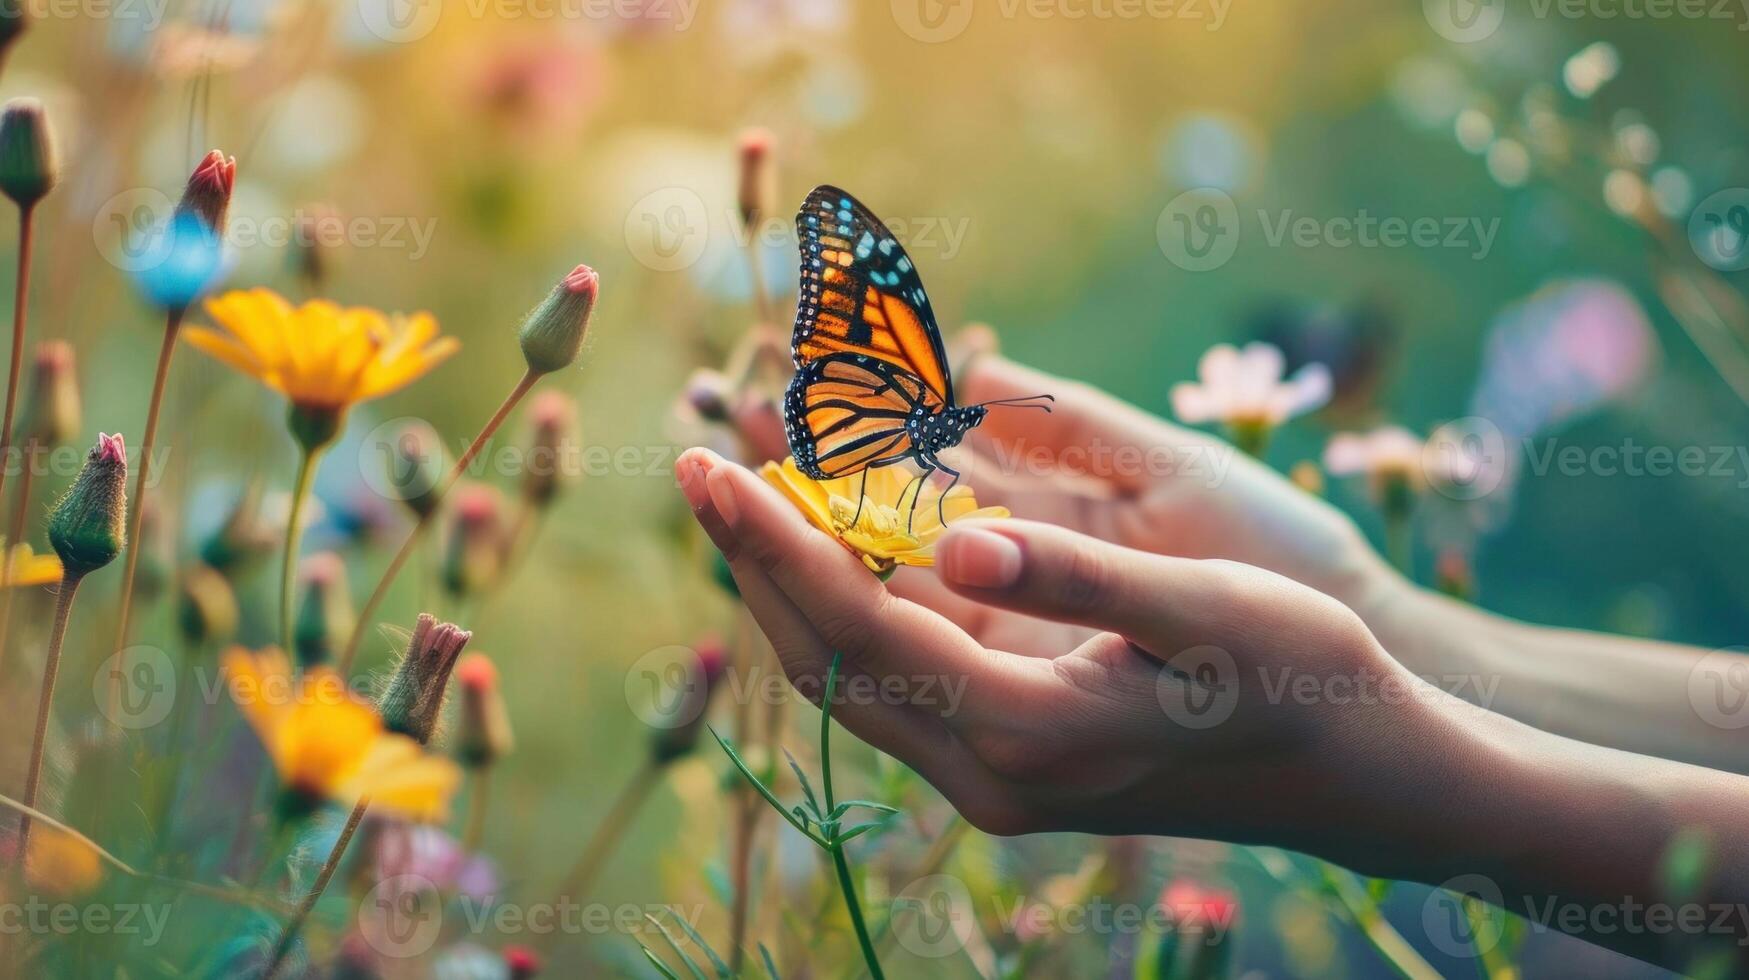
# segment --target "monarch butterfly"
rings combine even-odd
[[[951,476],[955,485],[962,474],[940,462],[938,454],[956,445],[998,405],[1049,409],[1050,395],[961,406],[956,403],[941,335],[914,263],[880,219],[847,192],[825,184],[809,192],[796,217],[800,251],[800,288],[791,351],[797,370],[786,391],[783,420],[796,467],[814,480],[844,477],[911,460],[921,468],[917,484],[938,470]]]

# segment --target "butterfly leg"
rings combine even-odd
[[[938,517],[944,529],[947,524],[945,516],[945,501],[949,492],[957,485],[961,478],[961,473],[938,463],[937,467],[941,472],[951,475],[952,479],[949,484],[942,492],[938,499]]]
[[[858,501],[856,510],[849,525],[853,528],[858,524],[861,512],[866,501],[866,490],[867,470],[866,468],[861,471],[861,477],[858,489]]]
[[[921,460],[922,470],[912,481],[908,483],[900,495],[899,501],[902,505],[907,494],[912,496],[911,504],[906,510],[906,533],[910,535],[917,505],[920,500],[922,487],[935,466]],[[912,487],[917,488],[913,494]]]

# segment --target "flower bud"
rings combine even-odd
[[[709,423],[723,424],[729,422],[734,393],[730,380],[722,373],[708,368],[701,368],[694,371],[683,387],[682,403],[696,418]]]
[[[161,517],[162,507],[158,498],[148,495],[144,501],[137,504],[142,507],[137,538],[130,546],[140,548],[140,557],[135,571],[134,593],[137,600],[143,603],[153,602],[164,592],[173,575],[172,561]]]
[[[356,621],[347,583],[345,563],[337,553],[320,552],[305,559],[302,570],[303,597],[294,626],[294,646],[299,666],[305,669],[332,662],[336,648],[350,636]]]
[[[199,552],[200,559],[221,573],[232,574],[254,559],[261,556],[274,546],[272,536],[263,524],[260,513],[262,491],[259,482],[251,482],[240,493],[221,526],[202,543]]]
[[[226,233],[228,209],[235,183],[236,165],[234,158],[227,158],[221,151],[214,149],[207,154],[192,172],[176,210],[178,214],[191,213],[197,215],[213,233],[222,239]]]
[[[238,604],[233,590],[225,577],[206,565],[196,562],[185,572],[179,600],[178,617],[182,633],[191,645],[226,644],[235,638],[239,617]]]
[[[456,492],[455,505],[450,515],[447,550],[442,570],[443,584],[451,594],[460,597],[477,594],[495,584],[503,568],[508,543],[500,495],[495,488],[481,484],[466,484]]]
[[[296,272],[309,286],[312,293],[320,294],[328,272],[330,261],[329,254],[340,241],[341,217],[332,207],[324,204],[313,204],[299,208],[294,215],[295,230],[292,260]]]
[[[52,189],[56,182],[56,157],[53,138],[41,103],[34,98],[16,98],[9,101],[0,112],[0,190],[22,209],[33,206]]]
[[[768,130],[757,128],[745,131],[741,136],[739,151],[740,156],[738,205],[743,227],[754,228],[763,216],[771,212],[771,203],[775,198],[772,170],[769,164],[772,136]]]
[[[428,744],[435,728],[443,705],[448,678],[463,648],[473,635],[452,624],[440,623],[430,614],[420,614],[406,652],[378,703],[379,712],[387,730],[407,735],[422,744]]]
[[[396,427],[387,440],[384,453],[388,489],[420,519],[427,517],[440,501],[435,492],[443,481],[449,464],[448,457],[440,436],[430,424],[418,419],[409,419]]]
[[[465,766],[484,768],[510,752],[513,746],[513,736],[507,712],[499,686],[498,673],[492,661],[483,654],[469,653],[460,660],[455,672],[462,692],[460,727],[457,734],[456,755]]]
[[[540,973],[543,965],[540,955],[526,946],[512,945],[504,947],[502,954],[511,980],[531,980]]]
[[[79,578],[112,562],[124,547],[126,507],[125,485],[127,468],[125,445],[121,436],[100,434],[98,444],[88,454],[86,462],[74,483],[53,509],[48,524],[50,542],[61,559],[67,578]]]
[[[553,372],[572,364],[579,354],[598,293],[598,275],[588,265],[579,265],[558,284],[544,301],[525,318],[519,330],[519,342],[530,371],[540,374]]]
[[[0,65],[6,57],[28,27],[27,5],[21,2],[0,3]]]
[[[1451,548],[1441,552],[1436,559],[1435,579],[1437,590],[1454,598],[1467,601],[1473,599],[1475,592],[1474,570],[1470,559],[1462,550]]]
[[[74,348],[65,341],[54,340],[38,344],[32,364],[30,391],[22,406],[18,430],[18,441],[29,450],[52,450],[68,443],[78,436],[81,425],[81,405],[75,368]]]
[[[1290,469],[1289,476],[1292,483],[1308,493],[1317,496],[1325,496],[1326,484],[1323,472],[1317,464],[1309,460],[1301,460]]]
[[[564,482],[563,453],[576,428],[576,404],[570,396],[558,391],[544,391],[534,401],[530,410],[531,436],[528,454],[524,467],[523,497],[533,506],[543,509],[551,504]]]
[[[689,668],[689,675],[679,696],[668,699],[668,710],[674,717],[674,724],[658,728],[652,744],[653,760],[659,765],[664,765],[689,754],[693,751],[705,726],[710,700],[719,688],[727,669],[727,650],[716,638],[706,638],[695,645],[694,650],[697,659]]]

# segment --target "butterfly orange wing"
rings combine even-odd
[[[798,369],[836,354],[858,354],[881,360],[917,377],[942,405],[953,405],[952,386],[941,336],[918,272],[906,252],[880,219],[846,192],[824,184],[810,192],[796,218],[801,251],[800,294],[791,351]]]
[[[941,411],[945,404],[920,378],[888,361],[859,353],[837,352],[801,366],[786,393],[784,412],[786,432],[797,467],[816,480],[834,478],[912,458],[926,418]]]

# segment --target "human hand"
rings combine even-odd
[[[677,463],[677,476],[696,517],[728,560],[741,592],[798,689],[815,698],[834,651],[843,652],[844,697],[834,700],[834,716],[858,736],[912,765],[978,827],[1003,835],[1048,830],[1196,835],[1340,854],[1343,838],[1364,832],[1377,773],[1438,728],[1413,698],[1338,699],[1287,695],[1307,684],[1323,693],[1333,679],[1413,690],[1418,683],[1380,648],[1360,620],[1341,603],[1272,573],[1234,563],[1152,555],[1049,526],[1021,521],[968,522],[950,529],[937,548],[939,580],[958,600],[1095,631],[1089,640],[1046,659],[989,647],[931,608],[892,594],[839,544],[813,527],[757,475],[704,451],[692,449]]]
[[[948,460],[976,490],[981,503],[1005,505],[1017,516],[1072,529],[1132,549],[1187,558],[1224,558],[1277,572],[1366,612],[1402,583],[1347,516],[1217,437],[1171,424],[1083,384],[1037,372],[990,352],[974,358],[958,377],[960,401],[967,404],[1048,392],[1055,396],[1054,412],[993,411]],[[1066,640],[1084,632],[966,603],[926,574],[903,572],[892,582],[893,591],[945,613],[986,643],[1043,657]],[[756,399],[739,404],[731,419],[756,451],[780,459],[787,451],[776,407]]]

